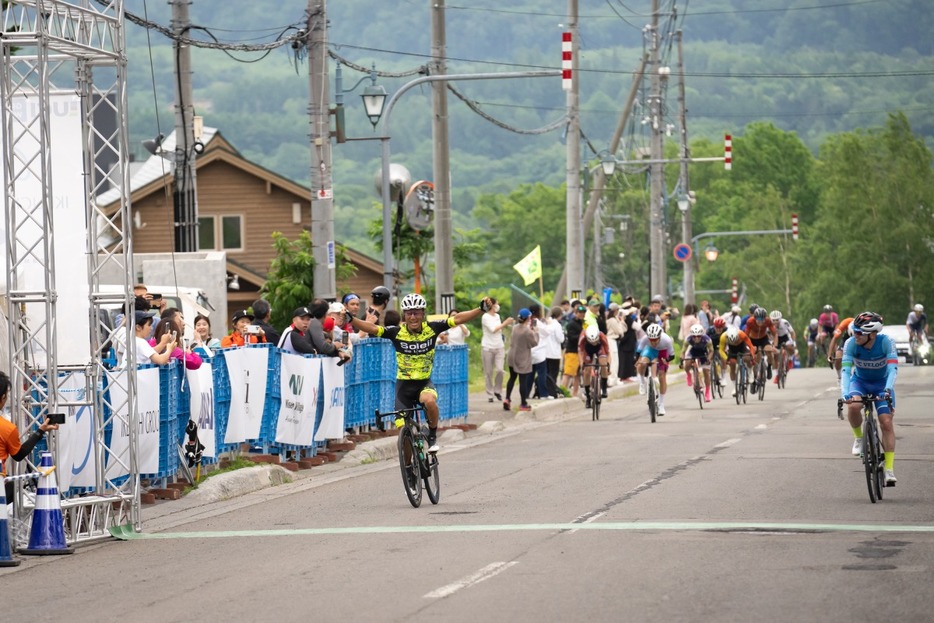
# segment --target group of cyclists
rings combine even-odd
[[[893,422],[895,403],[894,385],[897,374],[897,354],[894,341],[882,332],[882,316],[869,310],[841,321],[828,304],[816,322],[817,338],[829,339],[828,360],[839,368],[841,399],[848,404],[847,417],[855,438],[851,453],[858,456],[861,452],[862,418],[860,396],[877,395],[876,409],[882,434],[886,486],[895,486],[894,462],[895,440]],[[734,397],[737,391],[737,365],[753,366],[763,356],[767,362],[767,378],[771,380],[773,370],[782,360],[778,355],[784,348],[789,369],[795,355],[795,330],[779,310],[769,311],[753,303],[747,316],[735,320],[740,310],[734,305],[730,314],[717,317],[706,328],[700,324],[691,325],[683,344],[682,365],[688,374],[702,374],[706,402],[710,401],[712,392],[709,362],[717,354],[727,364]],[[391,340],[397,353],[396,408],[410,408],[420,404],[424,407],[429,428],[429,452],[437,452],[438,405],[436,391],[430,379],[435,345],[439,335],[447,329],[474,319],[493,305],[491,298],[484,298],[475,309],[464,311],[443,320],[430,322],[425,318],[427,302],[420,294],[405,295],[401,302],[402,320],[399,326],[386,327],[358,318],[348,318],[355,329]],[[649,317],[641,327],[643,333],[636,347],[636,367],[641,394],[645,393],[645,375],[650,365],[656,364],[659,384],[658,415],[664,415],[668,365],[675,357],[674,340],[665,332],[664,319]],[[587,318],[577,344],[583,374],[590,374],[594,367],[599,367],[602,378],[607,378],[610,352],[606,335],[600,330],[594,318]],[[927,329],[923,306],[915,305],[907,321],[909,329],[926,339]],[[590,383],[587,377],[583,381],[588,400]],[[750,375],[751,383],[761,382]]]

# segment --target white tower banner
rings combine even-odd
[[[267,386],[267,372],[270,349],[245,346],[237,349],[227,350],[224,354],[230,381],[231,395],[230,410],[224,443],[236,443],[259,438],[260,434]]]

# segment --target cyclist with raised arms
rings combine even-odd
[[[841,397],[848,405],[847,416],[855,437],[852,454],[856,456],[861,454],[862,424],[862,404],[858,397],[871,394],[879,398],[875,403],[882,435],[885,464],[884,469],[886,486],[895,486],[894,461],[896,440],[893,423],[895,402],[894,386],[897,374],[897,354],[895,342],[888,336],[880,333],[883,326],[883,318],[874,312],[867,311],[858,315],[851,324],[853,337],[844,342],[841,383]]]
[[[372,336],[390,339],[396,351],[397,373],[395,409],[412,409],[418,402],[423,406],[429,428],[428,436],[429,452],[437,452],[439,448],[436,441],[439,413],[436,390],[431,381],[434,355],[438,336],[446,330],[479,317],[494,304],[490,298],[484,298],[478,308],[461,312],[451,317],[437,321],[425,321],[427,302],[420,294],[413,293],[405,296],[401,302],[402,326],[383,326],[358,318],[352,318],[353,327]]]
[[[646,388],[645,371],[653,360],[657,360],[657,373],[659,384],[658,415],[665,415],[664,397],[667,391],[667,377],[668,363],[674,356],[674,345],[671,337],[666,334],[660,324],[649,324],[645,329],[645,336],[637,343],[636,351],[639,356],[636,366],[640,385],[639,390],[640,394],[645,394]]]
[[[745,333],[741,330],[731,326],[724,331],[720,338],[719,349],[722,359],[729,363],[730,377],[735,386],[731,394],[734,398],[738,394],[736,365],[739,358],[743,359],[743,366],[752,367],[752,358],[755,354],[756,348]]]
[[[709,358],[713,350],[711,338],[707,334],[701,324],[695,324],[690,329],[689,335],[685,338],[682,348],[682,365],[687,370],[694,366],[694,374],[702,371],[705,390],[704,397],[705,402],[711,402],[711,384],[709,364]]]
[[[582,378],[581,382],[585,392],[585,408],[591,408],[591,375],[594,371],[590,365],[599,365],[601,378],[601,398],[607,398],[607,383],[609,368],[608,362],[609,352],[609,345],[607,336],[600,331],[596,324],[591,324],[581,333],[578,344],[578,353],[581,364]]]

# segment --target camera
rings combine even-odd
[[[250,335],[258,335],[262,329],[258,325],[250,324],[245,327],[244,333]]]
[[[48,424],[56,424],[60,425],[65,423],[65,417],[66,417],[65,413],[49,413],[48,416]]]

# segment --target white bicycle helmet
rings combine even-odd
[[[919,304],[915,304],[913,308],[915,312],[919,313],[923,313],[924,309],[923,305]]]
[[[696,324],[691,327],[690,332],[691,336],[701,336],[705,334],[705,330],[701,324]]]
[[[773,322],[774,323],[779,321],[782,320],[782,313],[778,310],[773,310],[769,315],[769,317]]]
[[[424,297],[416,293],[411,293],[404,296],[401,302],[401,307],[402,311],[419,310],[425,310],[427,306],[427,303]]]
[[[588,342],[592,344],[597,344],[600,340],[600,333],[599,328],[595,325],[591,324],[585,331],[585,335]]]
[[[809,322],[809,327],[813,328],[817,327],[818,323],[818,319],[816,318],[811,318]]]
[[[659,339],[663,332],[661,325],[657,324],[650,324],[646,329],[646,334],[649,339]]]
[[[734,345],[739,342],[739,329],[735,327],[731,327],[727,329],[726,334],[727,343]]]
[[[857,316],[851,324],[851,326],[854,326],[854,331],[869,332],[880,332],[883,326],[883,319],[880,315],[870,311],[865,311]]]

